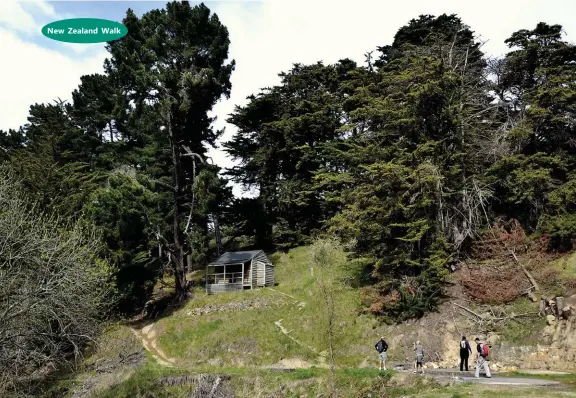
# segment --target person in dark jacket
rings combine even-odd
[[[386,366],[387,354],[388,345],[385,340],[383,336],[381,336],[380,340],[376,343],[375,348],[377,351],[379,355],[379,368],[382,372],[382,370],[387,370],[385,364]]]
[[[468,372],[469,368],[468,363],[469,357],[472,353],[472,350],[470,345],[465,336],[463,336],[461,341],[460,344],[460,371],[467,370]]]

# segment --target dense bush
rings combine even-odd
[[[99,238],[89,230],[76,225],[63,226],[53,218],[43,214],[34,206],[24,200],[17,181],[3,169],[0,178],[0,276],[0,395],[5,396],[13,393],[30,391],[63,362],[73,360],[81,355],[85,344],[95,337],[103,320],[107,317],[111,298],[113,294],[109,281],[110,271],[106,262],[99,259],[98,255],[101,247]]]

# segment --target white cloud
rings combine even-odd
[[[104,50],[104,45],[101,43],[91,43],[87,44],[83,43],[74,43],[62,42],[58,44],[71,50],[77,55],[82,55],[88,53],[93,53],[95,49],[102,49],[101,55],[102,53],[108,54]],[[104,59],[102,57],[102,62]]]
[[[30,41],[35,38],[41,38],[41,28],[44,24],[54,20],[62,19],[63,15],[58,15],[52,5],[42,0],[31,2],[19,2],[15,0],[0,0],[0,53],[4,55],[8,61],[0,63],[0,129],[17,128],[26,122],[30,104],[50,102],[59,97],[69,101],[72,92],[80,82],[80,76],[103,71],[103,62],[106,54],[102,44],[85,45],[69,43],[50,43],[58,47],[71,49],[78,55],[91,51],[95,53],[88,56],[71,58],[56,50],[44,48]],[[99,52],[93,51],[99,47]]]
[[[576,35],[576,3],[572,0],[533,0],[515,1],[485,0],[481,3],[456,0],[416,0],[393,3],[379,0],[359,0],[348,2],[311,0],[301,1],[278,0],[258,2],[237,2],[219,1],[206,3],[229,29],[231,41],[231,58],[236,60],[237,65],[232,77],[232,98],[219,103],[213,112],[218,116],[217,129],[225,126],[225,120],[235,105],[245,104],[245,97],[264,87],[279,83],[278,73],[289,69],[294,62],[310,63],[322,60],[326,63],[332,63],[342,58],[351,58],[360,63],[364,61],[364,54],[378,46],[391,43],[397,29],[420,14],[456,13],[484,40],[489,40],[483,50],[493,55],[502,55],[507,49],[504,40],[514,31],[525,28],[532,28],[540,21],[562,24],[572,40]],[[19,3],[14,0],[0,0],[0,37],[0,52],[9,61],[0,63],[0,129],[15,128],[25,122],[29,106],[36,102],[50,101],[58,96],[69,99],[71,91],[77,86],[81,75],[99,72],[105,55],[104,50],[93,56],[87,51],[91,46],[62,43],[62,48],[72,48],[77,55],[73,58],[25,41],[19,34],[38,34],[43,21],[72,17],[56,15],[52,6],[44,1]],[[215,162],[224,167],[230,167],[232,163],[221,150],[209,151]],[[234,132],[234,126],[227,126],[223,140],[229,140]],[[234,188],[235,193],[240,194],[239,186]],[[30,10],[40,12],[31,15]],[[113,19],[122,16],[109,16]]]
[[[34,7],[38,8],[43,14],[52,17],[56,17],[56,14],[57,15],[53,6],[45,1],[41,0],[39,1],[34,1],[30,3]]]
[[[33,16],[22,7],[22,4],[12,0],[2,0],[0,3],[0,26],[3,26],[15,31],[28,34],[36,32],[37,24]]]
[[[35,44],[23,40],[14,33],[0,27],[0,53],[6,56],[7,62],[0,62],[0,129],[17,128],[26,122],[30,105],[37,103],[44,103],[51,102],[58,97],[64,100],[71,98],[71,92],[78,87],[82,75],[94,73],[102,73],[105,54],[104,49],[94,56],[82,58],[70,58],[56,51],[43,48]]]

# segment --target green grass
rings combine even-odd
[[[166,335],[161,338],[161,343],[164,350],[169,356],[178,356],[179,352],[184,348],[195,348],[200,346],[202,344],[192,344],[195,342],[200,343],[205,339],[210,338],[210,335],[217,330],[224,323],[219,318],[213,321],[203,322],[199,322],[194,325],[194,327],[182,327],[182,323],[175,320],[172,320],[166,323]],[[165,336],[171,336],[168,338]]]
[[[266,396],[293,397],[326,395],[330,373],[317,353],[327,351],[326,319],[323,298],[310,268],[310,247],[300,247],[285,253],[277,253],[269,256],[275,265],[277,287],[207,296],[202,288],[197,288],[189,302],[170,316],[158,320],[155,326],[159,347],[169,356],[177,359],[178,369],[159,368],[151,358],[128,378],[97,396],[102,398],[138,396],[149,389],[158,397],[182,397],[190,395],[193,386],[162,389],[157,386],[159,378],[167,375],[209,373],[224,373],[232,376],[231,384],[239,397]],[[329,274],[338,280],[335,296],[337,314],[334,343],[337,368],[335,384],[343,397],[405,397],[412,396],[437,398],[516,396],[537,396],[545,390],[537,389],[533,395],[523,390],[521,395],[515,395],[518,390],[465,384],[454,387],[441,387],[433,382],[425,382],[423,378],[415,377],[399,384],[394,382],[394,372],[379,373],[373,346],[380,332],[393,337],[373,316],[359,315],[360,303],[360,292],[358,288],[366,282],[366,259],[356,260],[333,266]],[[510,322],[498,332],[505,342],[525,345],[536,344],[545,321],[541,318]],[[194,308],[215,307],[247,301],[274,302],[273,306],[210,313],[197,316],[188,314]],[[282,360],[304,360],[312,367],[286,372],[273,371],[265,368],[277,365]],[[534,303],[521,299],[509,305],[507,312],[523,313],[535,311]],[[411,335],[419,329],[414,324],[393,328],[395,334]],[[117,355],[118,343],[114,343],[94,358]],[[282,333],[274,323],[280,319],[291,337],[314,349],[300,345]],[[115,329],[116,342],[130,338],[125,329]],[[564,382],[568,387],[573,385],[572,379],[568,376]],[[558,396],[551,393],[542,397]],[[197,274],[194,278],[201,280],[201,275]],[[563,376],[553,376],[558,380]]]
[[[222,366],[259,365],[275,363],[283,357],[305,354],[296,343],[282,335],[273,322],[287,315],[282,309],[256,309],[250,310],[209,314],[197,317],[181,318],[167,318],[158,323],[158,327],[165,329],[159,341],[162,348],[168,355],[186,361],[195,361],[194,365],[207,364],[210,360],[219,362]]]
[[[569,387],[574,390],[576,390],[576,373],[562,374],[530,374],[519,372],[512,372],[505,375],[516,377],[535,378],[547,380],[551,380],[560,381],[564,385]]]
[[[164,318],[157,323],[160,337],[160,346],[168,355],[176,358],[190,366],[202,366],[214,364],[231,367],[246,366],[267,366],[275,364],[284,359],[294,358],[305,361],[312,365],[321,366],[318,353],[328,351],[326,329],[327,321],[325,313],[323,299],[311,270],[310,257],[311,247],[298,247],[286,253],[276,253],[269,256],[275,265],[275,275],[278,285],[273,288],[257,289],[242,292],[218,294],[209,296],[201,289],[195,290],[193,299],[171,317]],[[339,281],[335,296],[337,315],[335,323],[335,354],[337,364],[342,367],[376,366],[373,345],[381,331],[388,336],[387,327],[370,315],[359,315],[360,303],[360,293],[358,286],[362,285],[366,274],[367,259],[356,259],[333,266],[329,273]],[[544,319],[535,317],[511,321],[497,331],[506,343],[532,345],[539,343],[539,335],[544,325]],[[186,315],[191,309],[247,301],[256,299],[285,300],[282,305],[256,309],[218,312],[196,316]],[[507,312],[519,314],[535,311],[535,304],[523,298],[508,305]],[[274,322],[280,320],[293,338],[313,348],[316,352],[300,345],[281,333]],[[390,360],[397,354],[403,359],[405,353],[399,347],[391,347]],[[401,332],[411,336],[417,330],[416,326],[404,325]],[[304,302],[304,306],[300,309],[294,302]],[[289,298],[277,292],[284,293],[295,298]]]
[[[559,270],[561,278],[565,279],[568,278],[576,278],[576,253],[569,255],[556,260],[552,264],[556,270]]]
[[[545,319],[541,317],[526,317],[508,321],[504,326],[494,331],[501,335],[503,340],[509,343],[522,345],[524,346],[535,345],[539,343],[541,339],[541,333],[542,329],[545,325]],[[508,314],[520,314],[531,313],[537,311],[535,304],[526,298],[521,298],[509,304],[507,310]]]
[[[174,387],[166,387],[160,386],[159,381],[162,377],[187,375],[205,373],[217,373],[232,376],[230,384],[237,392],[239,396],[251,397],[259,393],[276,394],[281,390],[286,397],[299,397],[303,394],[318,394],[326,392],[329,371],[325,369],[312,368],[308,369],[299,369],[289,372],[277,372],[269,370],[252,370],[236,368],[228,368],[198,369],[186,372],[182,370],[164,368],[156,365],[153,361],[149,361],[128,378],[114,386],[94,393],[93,398],[129,398],[140,396],[145,392],[149,392],[160,398],[187,397],[192,393],[195,386],[193,384]],[[358,369],[340,371],[336,372],[336,384],[340,391],[344,391],[346,395],[352,397],[357,389],[367,387],[372,388],[380,381],[388,380],[392,372],[383,373]],[[290,390],[285,388],[290,385]]]
[[[272,289],[258,289],[235,293],[227,293],[208,296],[201,289],[197,289],[192,300],[172,317],[160,320],[157,327],[161,330],[160,345],[167,354],[195,366],[200,366],[209,362],[219,363],[223,366],[257,366],[272,365],[283,359],[296,358],[313,364],[318,363],[318,353],[328,350],[326,330],[327,321],[322,297],[309,265],[310,247],[300,247],[283,254],[277,254],[270,256],[275,264],[275,275],[278,285]],[[335,336],[336,357],[339,365],[356,367],[369,356],[373,360],[372,340],[377,339],[377,334],[372,328],[375,319],[365,316],[358,316],[359,302],[359,290],[348,285],[350,275],[357,271],[357,262],[334,265],[330,273],[339,279],[336,292],[337,313]],[[266,299],[284,303],[276,306],[245,310],[218,312],[197,316],[186,315],[191,309],[209,306],[220,306],[230,303],[246,301],[255,299]],[[314,350],[299,345],[283,334],[273,322],[281,320],[284,327],[291,331],[290,336],[313,348]],[[296,305],[297,301],[306,303],[302,308]],[[279,291],[295,298],[285,297]]]
[[[146,392],[154,392],[154,397],[161,398],[183,397],[192,392],[191,386],[171,387],[160,387],[158,382],[162,376],[177,376],[185,374],[182,371],[164,368],[158,365],[152,360],[148,360],[145,365],[137,369],[130,377],[116,385],[100,391],[94,391],[93,398],[131,398],[141,396]]]
[[[128,378],[115,386],[94,394],[94,398],[126,398],[140,396],[146,392],[153,393],[155,397],[163,398],[190,397],[195,386],[189,385],[174,387],[161,387],[159,381],[162,376],[192,375],[202,373],[214,373],[230,375],[232,379],[227,383],[235,392],[237,397],[272,396],[291,398],[306,396],[325,396],[329,390],[330,370],[317,368],[302,369],[286,372],[259,369],[237,368],[201,368],[185,371],[160,367],[150,360]],[[339,397],[362,398],[369,396],[376,397],[384,396],[390,398],[410,397],[427,398],[500,397],[530,397],[553,398],[566,396],[561,391],[533,388],[466,383],[448,387],[442,387],[437,382],[417,376],[406,375],[401,385],[394,381],[395,372],[382,372],[372,369],[356,369],[337,369],[335,383]],[[568,381],[575,380],[576,375],[546,375],[538,376],[515,373],[510,375],[516,377],[537,377]]]

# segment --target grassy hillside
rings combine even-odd
[[[60,383],[52,396],[56,397],[72,385],[77,386],[69,391],[87,391],[69,397],[179,397],[202,396],[201,391],[212,388],[220,376],[218,392],[244,397],[281,397],[326,396],[329,386],[327,323],[322,296],[310,265],[311,247],[300,247],[283,254],[275,254],[270,257],[275,264],[277,287],[207,296],[202,288],[195,289],[192,299],[183,307],[143,329],[134,330],[118,325],[107,332],[94,354],[87,359],[84,372]],[[436,355],[447,357],[452,354],[445,349],[456,345],[460,333],[473,334],[474,327],[450,301],[435,314],[430,314],[421,320],[393,326],[384,325],[372,316],[360,314],[360,292],[358,288],[363,274],[363,263],[357,260],[333,265],[329,273],[337,279],[335,294],[336,308],[335,353],[337,369],[335,384],[340,396],[352,397],[379,396],[399,397],[416,395],[427,397],[482,396],[524,396],[555,397],[563,394],[522,389],[507,390],[501,387],[462,385],[454,387],[443,386],[432,380],[419,378],[405,373],[379,372],[373,347],[379,335],[384,333],[390,344],[390,359],[402,361],[412,359],[411,346],[415,339],[421,339],[428,350],[428,361],[436,361]],[[545,320],[541,318],[508,324],[498,329],[500,340],[519,345],[536,344]],[[522,298],[506,307],[509,312],[524,313],[530,311],[534,304]],[[572,273],[576,264],[573,257],[551,263],[568,276]],[[139,339],[146,339],[150,352],[143,349]],[[279,371],[279,368],[298,368],[289,372]],[[478,311],[483,309],[470,303],[471,310]],[[195,278],[204,279],[198,272]]]
[[[160,336],[160,344],[167,354],[189,365],[244,366],[271,366],[284,359],[295,359],[322,366],[328,346],[326,333],[327,323],[320,291],[311,272],[308,247],[301,247],[284,254],[278,254],[271,257],[276,266],[277,287],[234,293],[226,293],[207,297],[201,289],[195,291],[195,297],[170,317],[159,320],[155,327]],[[336,292],[337,313],[336,326],[336,355],[338,363],[344,366],[359,366],[367,357],[378,335],[375,318],[358,315],[359,301],[359,291],[343,283],[346,276],[351,274],[350,264],[335,265],[332,271],[340,277]],[[194,310],[206,307],[218,308],[223,311],[194,316]],[[290,338],[282,333],[280,327],[276,325],[278,321],[289,331]]]

